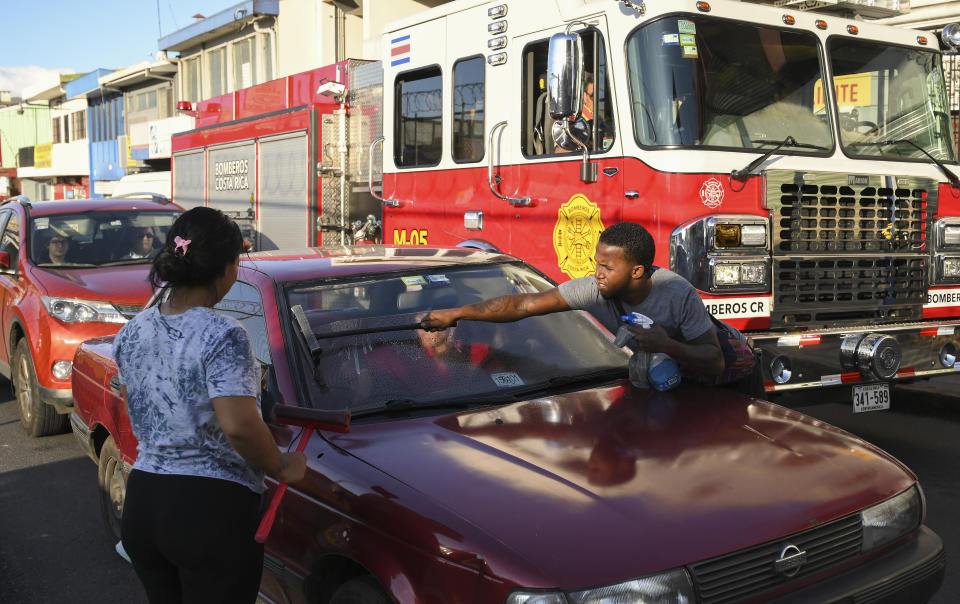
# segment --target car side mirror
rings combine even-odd
[[[0,252],[0,270],[11,270],[11,260],[9,252]]]
[[[583,68],[581,60],[582,54],[582,44],[580,36],[575,33],[558,33],[551,36],[549,43],[547,80],[548,102],[548,112],[554,121],[575,119],[580,113],[582,108],[582,98]]]

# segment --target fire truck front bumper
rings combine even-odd
[[[771,392],[802,390],[861,383],[904,381],[960,372],[960,320],[875,326],[863,326],[796,333],[750,333],[750,339],[758,355],[765,391]]]

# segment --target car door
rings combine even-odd
[[[550,35],[565,29],[544,30],[516,37],[515,42],[522,50],[518,61],[513,62],[514,80],[519,82],[522,95],[517,122],[521,126],[510,135],[518,138],[520,153],[515,157],[517,190],[533,199],[529,205],[518,205],[512,208],[511,252],[560,281],[592,274],[595,268],[594,251],[600,232],[620,219],[623,194],[622,145],[614,117],[616,104],[610,64],[611,49],[605,19],[599,16],[584,19],[591,26],[575,30],[582,37],[584,74],[583,105],[582,117],[571,127],[589,146],[589,161],[596,171],[595,180],[582,174],[583,152],[559,147],[554,137],[555,122],[551,119],[547,106],[547,72]],[[587,92],[590,96],[592,109],[587,108]]]
[[[11,299],[15,299],[21,289],[19,281],[19,247],[20,235],[19,228],[20,220],[14,209],[7,209],[0,212],[0,252],[8,252],[10,261],[9,267],[0,268],[0,317],[2,317],[2,327],[0,327],[0,341],[2,345],[0,349],[0,374],[10,377],[10,345],[8,341],[10,332],[10,323],[14,316],[9,305]]]

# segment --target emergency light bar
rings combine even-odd
[[[910,0],[743,0],[749,2],[768,5],[781,8],[791,8],[800,10],[826,12],[857,15],[866,18],[881,18],[902,15],[910,12]]]

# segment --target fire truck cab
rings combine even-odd
[[[559,281],[593,273],[593,251],[602,229],[620,220],[644,224],[657,242],[656,263],[683,275],[698,288],[710,313],[744,330],[753,339],[769,393],[852,384],[855,411],[889,407],[889,382],[956,372],[960,317],[960,183],[938,39],[931,34],[838,15],[800,10],[784,2],[665,0],[555,0],[547,2],[457,0],[394,23],[383,34],[380,61],[349,61],[200,104],[197,130],[174,137],[174,197],[180,203],[229,203],[248,213],[260,245],[346,243],[366,216],[382,222],[384,242],[413,245],[457,245],[495,249],[518,255]],[[829,9],[857,3],[836,1],[814,3]]]

